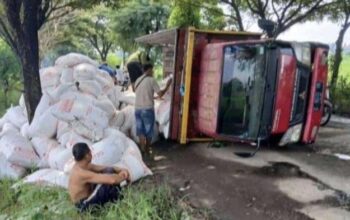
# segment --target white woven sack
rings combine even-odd
[[[51,114],[52,107],[48,108],[43,114],[34,120],[32,122],[29,127],[29,136],[32,137],[42,137],[51,138],[55,137],[55,136],[57,132],[58,119]]]
[[[50,67],[46,68],[40,69],[40,80],[42,89],[44,90],[47,88],[53,87],[57,87],[59,85],[60,81],[61,73],[62,69],[59,67]]]
[[[127,147],[127,144],[125,135],[120,132],[111,135],[103,139],[103,140],[92,145],[91,149],[93,158],[92,163],[100,165],[110,166],[118,162],[122,157]]]
[[[63,171],[64,167],[64,166],[66,163],[68,161],[73,157],[71,149],[67,149],[62,147],[56,147],[51,150],[49,154],[48,160],[50,168],[59,170]]]
[[[55,65],[58,66],[65,67],[69,67],[71,68],[79,64],[84,63],[88,63],[95,66],[96,67],[98,67],[98,63],[95,61],[84,55],[76,53],[70,53],[68,54],[60,57],[55,61]]]
[[[68,188],[69,176],[64,173],[64,172],[52,169],[41,169],[25,177],[23,180],[24,183],[33,184],[35,184],[41,186],[57,186],[65,188]]]
[[[97,126],[95,127],[90,127],[90,128],[86,126],[81,122],[77,120],[78,121],[75,121],[71,122],[71,126],[75,133],[85,138],[94,142],[99,141],[103,138],[104,134],[104,129]]]
[[[24,114],[23,113],[23,109],[19,106],[14,106],[16,107],[12,107],[7,110],[5,115],[4,116],[5,119],[9,122],[14,125],[19,129],[28,121]]]
[[[77,143],[81,143],[80,142],[88,144],[90,146],[92,146],[92,144],[91,140],[89,140],[77,134],[73,131],[71,131],[64,134],[60,137],[58,141],[61,145],[62,146],[66,148],[71,150],[73,146]]]
[[[21,127],[20,132],[20,133],[24,138],[29,139],[30,139],[29,130],[29,124],[28,122],[26,123]]]
[[[152,172],[139,157],[137,153],[135,152],[134,148],[127,148],[127,149],[120,162],[116,163],[115,166],[122,168],[127,169],[130,175],[130,179],[132,183],[146,176],[151,175],[152,175]]]
[[[37,165],[39,161],[39,158],[35,152],[32,145],[30,141],[29,141],[23,137],[17,132],[10,131],[5,133],[2,137],[0,141],[0,152],[4,155],[7,160],[8,161],[14,164],[28,168],[32,167]]]
[[[87,63],[83,63],[74,67],[73,76],[73,77],[75,81],[79,81],[94,80],[98,71],[98,69],[93,65]]]
[[[16,180],[24,176],[25,172],[26,172],[25,168],[22,167],[17,165],[12,164],[6,160],[6,158],[1,152],[0,155],[0,180],[3,179],[14,179]]]
[[[74,82],[73,69],[69,68],[63,68],[61,74],[60,83],[63,84],[69,84]]]

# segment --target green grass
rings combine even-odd
[[[166,185],[162,184],[161,186],[139,183],[131,186],[124,190],[124,199],[116,203],[109,204],[104,208],[94,212],[88,212],[84,214],[79,214],[71,203],[66,190],[60,188],[48,187],[40,187],[32,185],[24,185],[16,189],[12,189],[13,182],[4,180],[0,182],[0,219],[31,219],[36,220],[45,219],[107,219],[130,220],[165,219],[169,220],[174,219],[191,219],[187,211],[181,205],[181,200],[175,198],[172,193],[171,189]]]

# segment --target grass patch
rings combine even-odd
[[[0,182],[0,219],[91,219],[116,219],[123,220],[136,219],[145,220],[150,219],[154,220],[159,219],[190,219],[190,217],[185,209],[180,205],[180,201],[174,197],[169,186],[162,184],[160,186],[140,183],[131,186],[124,190],[124,199],[117,203],[109,204],[104,208],[93,213],[89,212],[83,214],[79,214],[71,203],[67,192],[65,189],[50,187],[41,187],[33,185],[24,185],[16,189],[10,189],[14,182],[5,180]]]

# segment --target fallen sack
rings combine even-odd
[[[73,76],[75,81],[79,81],[94,80],[98,71],[98,69],[93,65],[87,63],[83,63],[74,67]]]
[[[89,140],[77,134],[73,131],[69,131],[61,136],[58,140],[58,141],[61,145],[62,146],[68,149],[72,149],[75,144],[78,143],[85,143],[89,146],[92,146],[92,142]]]
[[[85,81],[77,81],[76,84],[78,88],[78,91],[82,92],[82,93],[90,95],[95,97],[95,98],[99,97],[102,93],[102,88],[99,83],[93,80],[87,80]]]
[[[39,157],[36,154],[30,141],[29,141],[23,137],[17,132],[9,131],[4,134],[0,141],[0,151],[5,157],[8,161],[14,164],[28,168],[32,167],[37,165],[39,161]]]
[[[10,123],[6,122],[3,125],[0,135],[1,138],[5,133],[6,133],[10,131],[15,132],[17,132],[18,134],[19,131],[17,127]]]
[[[7,121],[3,116],[1,119],[0,117],[0,132],[1,132],[4,125]]]
[[[69,68],[64,68],[61,73],[61,76],[60,80],[61,84],[69,84],[74,82],[73,69]]]
[[[9,178],[11,179],[15,179],[15,180],[20,178],[23,177],[26,171],[25,168],[21,167],[17,165],[12,164],[7,161],[5,156],[1,153],[0,154],[0,180]]]
[[[20,132],[20,133],[24,138],[29,139],[30,139],[29,130],[29,124],[28,122],[26,123],[21,127]]]
[[[168,139],[169,138],[170,122],[167,123],[163,125],[160,125],[159,127],[160,133],[162,133],[165,139]]]
[[[131,182],[135,182],[141,178],[152,174],[151,170],[145,165],[143,161],[139,158],[138,153],[136,153],[134,148],[127,148],[127,149],[120,162],[116,163],[115,166],[121,168],[127,169],[129,173]]]
[[[125,103],[129,105],[133,105],[134,106],[135,104],[135,100],[136,98],[134,93],[130,92],[126,92],[122,93],[122,94],[119,99],[120,102]]]
[[[39,119],[48,108],[50,107],[51,103],[51,99],[47,93],[43,93],[43,94],[37,107],[35,111],[34,116],[32,122],[39,120]]]
[[[43,114],[34,120],[32,122],[29,127],[29,136],[32,137],[40,137],[53,138],[56,134],[57,133],[58,119],[51,114],[52,107],[48,108]]]
[[[121,93],[122,87],[120,86],[114,86],[109,92],[107,95],[109,99],[113,104],[116,109],[119,110],[120,108],[120,104],[119,100],[122,94],[122,91]]]
[[[34,137],[31,141],[36,152],[38,154],[41,159],[45,157],[46,153],[50,151],[50,149],[51,149],[59,147],[59,143],[56,140],[43,137]]]
[[[17,106],[9,108],[4,116],[5,119],[9,122],[14,125],[19,129],[28,121],[23,112],[23,110],[20,106]]]
[[[47,67],[49,68],[44,68],[40,70],[40,81],[42,89],[45,90],[48,88],[53,88],[58,86],[60,82],[61,73],[62,69],[59,67]]]
[[[58,140],[66,133],[70,132],[73,129],[71,129],[69,124],[68,123],[63,121],[59,121],[57,127],[57,132],[56,136]]]
[[[92,127],[92,129],[86,126],[85,125],[85,124],[77,120],[72,122],[71,121],[71,126],[75,133],[94,142],[99,141],[103,138],[104,134],[104,129],[99,127]]]
[[[67,122],[72,121],[78,119],[86,126],[90,129],[97,127],[104,129],[108,127],[108,117],[104,111],[94,106],[90,103],[85,103],[81,101],[73,99],[67,99],[61,101],[53,106],[52,111],[53,115],[59,119]]]
[[[93,101],[94,106],[98,107],[99,108],[105,112],[109,120],[110,119],[114,117],[116,113],[116,109],[113,104],[109,99],[107,96],[100,96],[99,98]]]
[[[114,134],[108,137],[103,139],[103,140],[92,145],[91,149],[93,158],[92,163],[99,165],[110,166],[120,161],[127,147],[126,136],[125,136],[120,132],[116,133],[118,134]]]
[[[95,66],[96,67],[98,67],[98,63],[95,61],[84,55],[76,53],[70,53],[68,54],[60,57],[55,61],[55,65],[63,67],[69,67],[71,68],[79,64],[84,63],[88,63]]]
[[[53,149],[52,149],[49,154],[49,160],[48,158],[50,168],[55,169],[62,171],[64,170],[64,167],[67,162],[73,157],[71,149],[66,149],[62,147],[58,147]]]
[[[121,130],[121,128],[125,122],[126,119],[125,116],[124,112],[119,111],[118,113],[117,111],[113,118],[109,121],[109,126],[118,130]]]
[[[160,125],[163,125],[169,122],[170,116],[170,108],[171,102],[166,100],[161,102],[155,112],[156,120]]]
[[[51,169],[41,169],[25,177],[23,180],[24,183],[35,184],[36,184],[40,186],[57,186],[65,188],[68,188],[69,176],[67,175],[63,172],[57,170]]]
[[[105,73],[104,71],[99,70],[96,75],[96,80],[100,85],[104,94],[107,94],[113,89],[114,85],[114,81],[112,77],[110,77],[110,75]]]

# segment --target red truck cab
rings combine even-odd
[[[140,43],[163,46],[164,55],[164,73],[174,73],[174,83],[172,93],[170,128],[169,134],[170,138],[184,144],[190,141],[199,141],[212,139],[251,142],[259,140],[273,140],[282,145],[299,142],[307,144],[314,142],[320,125],[327,78],[327,60],[328,46],[317,43],[300,43],[261,39],[260,33],[216,31],[207,31],[190,28],[188,29],[173,29],[141,37],[136,40]]]

